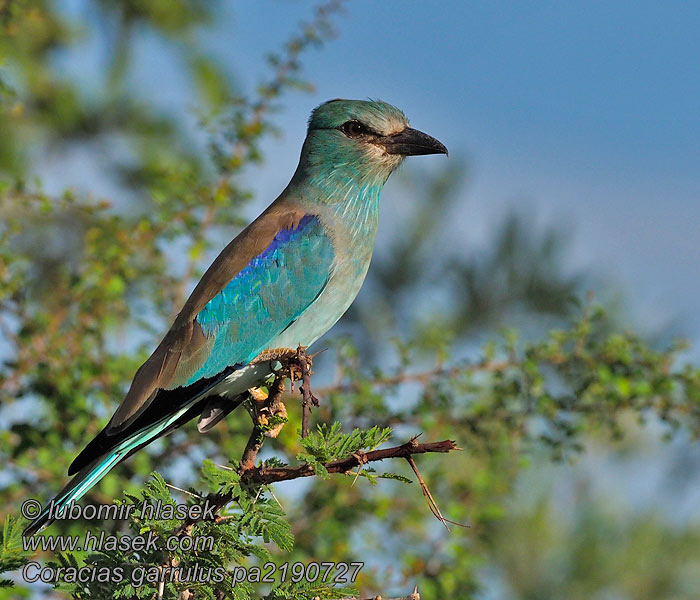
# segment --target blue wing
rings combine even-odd
[[[296,228],[279,231],[265,251],[258,255],[217,295],[208,302],[195,317],[211,347],[205,362],[190,376],[185,385],[189,385],[200,379],[213,377],[235,364],[246,364],[266,348],[268,343],[293,323],[315,300],[323,290],[330,276],[334,254],[332,242],[319,219],[313,215],[305,215]]]

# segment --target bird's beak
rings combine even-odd
[[[400,133],[381,137],[376,142],[384,148],[387,153],[406,156],[417,155],[440,154],[448,154],[447,148],[440,142],[436,139],[418,130],[410,128],[406,128]]]

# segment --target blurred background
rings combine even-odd
[[[466,430],[483,402],[521,395],[526,386],[460,380],[447,390],[433,379],[446,366],[514,353],[574,320],[593,301],[605,307],[602,331],[631,331],[650,348],[663,354],[678,336],[691,341],[672,368],[698,362],[700,326],[695,300],[700,294],[700,12],[694,3],[608,2],[539,3],[527,6],[504,2],[354,2],[157,0],[44,2],[0,0],[0,253],[0,373],[1,515],[14,511],[23,497],[44,497],[60,485],[72,457],[105,423],[137,366],[153,347],[200,274],[228,240],[281,192],[295,169],[309,113],[318,104],[331,98],[380,98],[403,109],[413,125],[443,141],[451,155],[407,162],[384,188],[376,254],[365,287],[347,316],[316,346],[332,348],[318,359],[317,385],[330,388],[329,406],[315,415],[319,422],[339,418],[346,426],[391,423],[400,432],[453,437],[468,450],[458,465],[433,457],[426,473],[446,517],[473,525],[446,533],[428,513],[418,490],[390,482],[350,489],[346,482],[277,487],[296,530],[299,559],[363,558],[369,564],[360,589],[388,593],[418,582],[426,598],[533,599],[625,599],[696,598],[700,589],[700,455],[692,427],[667,427],[648,405],[633,403],[647,392],[615,392],[614,427],[575,427],[565,451],[538,434],[514,436]],[[141,453],[95,489],[98,501],[135,488],[156,467],[178,484],[193,482],[202,458],[240,454],[246,421],[237,417],[204,440],[191,427]],[[569,373],[552,388],[570,387],[575,398],[592,376]],[[369,384],[397,371],[400,384],[379,393]],[[429,372],[430,385],[405,385],[407,372]],[[659,374],[643,360],[635,373],[655,385]],[[690,415],[699,398],[693,388],[683,397]],[[348,390],[342,384],[349,375],[371,383]],[[273,451],[294,453],[291,436]]]

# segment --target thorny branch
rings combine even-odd
[[[311,375],[309,358],[306,354],[306,348],[300,345],[297,348],[296,362],[301,372],[301,377],[302,381],[300,389],[303,396],[302,405],[302,422],[301,435],[303,439],[308,436],[309,419],[312,405],[318,408],[319,404],[318,398],[312,393],[310,383],[310,375]]]
[[[256,389],[249,390],[250,398],[249,411],[253,420],[253,427],[241,459],[239,468],[242,484],[261,486],[315,475],[315,467],[310,464],[280,467],[254,466],[265,437],[277,437],[287,419],[287,414],[283,399],[286,388],[285,380],[288,376],[292,381],[299,376],[297,370],[301,372],[305,428],[308,433],[308,411],[311,405],[318,406],[318,400],[310,390],[310,371],[311,357],[306,355],[305,348],[300,345],[294,354],[288,351],[285,359],[280,356],[287,368],[280,372],[271,385],[268,395]],[[403,458],[407,460],[416,475],[431,512],[447,527],[447,523],[455,523],[443,517],[427,485],[421,476],[413,459],[414,455],[428,453],[446,453],[460,449],[453,440],[424,443],[419,443],[416,436],[405,443],[397,446],[364,452],[358,451],[349,456],[322,464],[329,473],[355,474],[355,480],[360,470],[365,464],[391,458]],[[216,513],[234,498],[231,492],[208,495],[207,500],[217,506]],[[194,521],[186,521],[177,531],[184,532],[190,531]],[[356,466],[358,473],[351,473]],[[302,424],[302,438],[305,432]]]
[[[286,419],[286,409],[281,399],[286,387],[284,377],[276,377],[272,385],[268,396],[251,391],[251,406],[250,411],[254,426],[245,448],[240,465],[241,472],[245,472],[254,468],[256,458],[263,444],[265,437],[276,437]]]
[[[425,443],[418,443],[415,437],[402,445],[366,452],[358,452],[345,458],[324,463],[324,467],[331,473],[351,474],[352,469],[371,462],[375,462],[391,458],[406,458],[415,468],[414,455],[428,453],[446,453],[456,450],[461,450],[453,440],[447,440]],[[313,465],[303,464],[303,465],[283,467],[250,467],[245,469],[241,468],[242,481],[247,484],[261,486],[278,482],[313,476],[315,473]],[[246,447],[245,456],[246,465],[251,464],[260,449],[262,442],[255,427]],[[414,467],[424,494],[428,499],[430,509],[443,524],[450,523],[459,524],[444,518],[441,514],[424,481]],[[210,494],[207,499],[217,506],[217,512],[233,499],[232,493]]]
[[[286,368],[277,375],[270,387],[269,394],[257,389],[249,390],[249,411],[254,424],[242,456],[239,468],[242,484],[261,487],[272,483],[313,476],[316,472],[313,464],[279,467],[254,466],[266,437],[277,437],[287,419],[287,414],[283,399],[286,388],[286,379],[301,378],[302,405],[304,410],[302,436],[308,434],[308,415],[311,405],[318,406],[318,400],[311,391],[310,380],[311,357],[306,356],[305,347],[299,346],[295,353],[285,360]],[[357,468],[355,480],[364,464],[391,458],[404,458],[409,462],[418,480],[431,512],[447,527],[447,523],[455,523],[443,517],[427,485],[419,473],[413,456],[430,452],[445,453],[460,449],[453,440],[424,443],[419,443],[416,436],[405,443],[397,446],[364,452],[358,451],[347,457],[323,463],[328,473],[353,474],[352,469]],[[233,499],[233,491],[214,493],[201,499],[215,505],[215,522],[227,519],[218,513]],[[193,528],[198,519],[187,519],[174,531],[175,535],[185,536],[192,535]],[[383,600],[421,600],[416,587],[411,594],[406,597]],[[382,596],[375,596],[365,600],[382,600]],[[360,600],[357,598],[347,598],[346,600]]]
[[[452,440],[424,443],[418,443],[414,438],[403,444],[388,448],[370,451],[365,453],[359,452],[344,458],[323,464],[329,473],[348,473],[354,468],[367,463],[379,461],[390,458],[406,458],[417,454],[430,453],[445,453],[460,449]],[[253,483],[263,485],[305,477],[313,476],[315,473],[313,465],[303,464],[303,465],[284,467],[258,467],[245,471],[244,480],[248,483]]]
[[[254,466],[265,437],[276,437],[282,427],[278,424],[275,428],[270,426],[270,417],[282,415],[286,421],[286,410],[280,400],[285,389],[282,377],[278,377],[273,384],[271,392],[267,398],[260,401],[253,399],[257,404],[251,412],[254,420],[254,426],[243,454],[240,466],[241,479],[245,484],[261,486],[315,475],[314,466],[309,464],[281,467]],[[324,463],[326,470],[332,474],[340,473],[350,475],[352,470],[365,464],[393,458],[403,458],[409,461],[417,476],[424,494],[428,498],[431,511],[444,524],[450,522],[439,513],[426,484],[418,472],[412,457],[419,454],[430,453],[446,453],[460,449],[453,440],[444,440],[436,442],[418,443],[417,436],[402,445],[365,452],[356,452],[344,458]],[[217,507],[216,513],[233,499],[232,492],[209,494],[206,499]],[[178,533],[189,531],[196,520],[186,522],[178,529]],[[217,515],[217,520],[223,518]]]

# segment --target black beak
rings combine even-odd
[[[440,154],[448,155],[448,150],[443,144],[433,137],[415,129],[407,128],[400,133],[379,138],[376,143],[384,147],[387,153],[408,156],[417,155]]]

